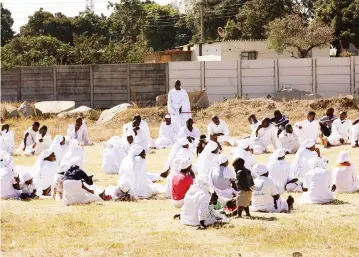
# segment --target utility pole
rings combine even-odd
[[[200,6],[201,23],[200,26],[201,24],[201,39],[199,45],[199,56],[202,56],[202,45],[204,42],[204,0],[202,0]]]

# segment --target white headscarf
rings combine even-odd
[[[212,152],[216,150],[218,148],[218,144],[217,143],[213,141],[209,141],[207,145],[205,147],[203,151],[200,155],[198,159],[197,165],[198,167],[198,175],[207,181],[209,181],[209,177],[211,169],[216,165],[214,158],[215,157],[213,153]]]
[[[238,148],[239,148],[243,150],[247,149],[249,147],[251,142],[249,141],[251,140],[241,139],[243,140],[239,140],[238,143]]]
[[[307,139],[301,144],[300,148],[304,148],[308,149],[306,148],[312,148],[310,147],[315,146],[315,141],[314,141],[310,139]]]
[[[33,179],[33,177],[30,172],[27,171],[23,173],[22,176],[22,181],[25,182],[29,181],[29,180]]]
[[[180,170],[182,170],[186,169],[192,165],[192,162],[190,158],[183,157],[185,158],[181,158],[179,161],[179,166]]]
[[[64,155],[66,150],[66,146],[62,146],[60,143],[64,140],[64,137],[61,135],[56,135],[50,147],[50,148],[55,154],[56,158],[56,162],[59,164],[61,163],[61,159],[62,159]]]
[[[269,163],[276,161],[280,158],[284,157],[286,154],[285,155],[285,150],[281,149],[276,149],[278,150],[275,150],[269,159]]]
[[[264,165],[262,164],[257,164],[253,166],[253,171],[259,176],[261,176],[267,173],[268,172],[268,168]]]
[[[45,159],[50,156],[54,152],[50,149],[46,149],[48,150],[44,150],[38,158],[35,165],[33,176],[34,180],[34,184],[39,191],[37,193],[39,196],[42,192],[40,191],[46,189],[50,186],[52,185],[57,168],[56,162],[48,162],[45,166]]]
[[[217,155],[215,158],[215,162],[219,165],[226,163],[228,160],[228,159],[225,155],[221,154]]]
[[[164,172],[168,170],[172,164],[176,156],[177,152],[185,146],[189,144],[190,143],[187,138],[179,138],[175,144],[173,146],[170,154],[167,161],[164,166],[163,171]]]
[[[347,162],[351,163],[350,162],[350,156],[348,152],[347,151],[344,151],[340,152],[340,153],[337,159],[336,163],[339,164]]]
[[[79,168],[83,170],[85,169],[85,153],[81,146],[79,144],[78,140],[74,139],[69,142],[69,148],[65,155],[63,157],[61,161],[60,168],[60,172],[66,172],[70,167],[75,165],[80,167]]]

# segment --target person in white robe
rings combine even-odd
[[[243,139],[238,141],[238,145],[236,149],[234,150],[233,155],[233,160],[235,160],[239,158],[243,159],[245,162],[244,167],[245,165],[245,168],[251,171],[252,177],[256,177],[257,176],[254,172],[253,170],[253,166],[257,164],[253,151],[251,147],[251,141],[247,139]]]
[[[133,142],[134,141],[133,132],[129,131],[128,130],[126,138],[126,140],[124,143],[124,138],[114,136],[116,137],[109,138],[111,139],[106,142],[106,147],[103,152],[102,169],[104,173],[111,174],[118,174],[120,167],[121,163],[128,153]]]
[[[298,137],[294,132],[292,126],[289,124],[288,123],[285,127],[285,131],[284,129],[279,135],[278,140],[278,145],[280,149],[284,149],[286,153],[291,154],[296,154],[300,146],[298,139]]]
[[[15,141],[14,140],[14,135],[13,131],[10,130],[10,126],[7,124],[3,124],[0,133],[3,140],[1,143],[0,150],[6,151],[7,152],[11,155],[13,154],[14,150]]]
[[[300,182],[303,182],[306,173],[314,168],[320,156],[319,150],[315,148],[315,142],[310,139],[306,139],[302,144],[300,148],[296,154],[294,159],[291,165],[291,171],[294,178],[298,178]]]
[[[125,182],[129,184],[129,188],[127,191],[128,194],[136,196],[136,197],[145,199],[150,197],[153,192],[150,185],[153,183],[147,178],[146,169],[146,152],[142,147],[138,145],[133,145],[129,153],[123,160],[120,167],[119,174],[119,178],[117,188],[115,191],[116,192],[122,188]]]
[[[327,139],[323,138],[324,144],[325,147],[332,146],[336,146],[343,145],[349,143],[350,143],[350,139],[352,131],[352,122],[351,120],[347,120],[347,112],[341,112],[339,118],[339,119],[334,120],[331,127],[331,133],[329,137]]]
[[[46,126],[42,126],[39,130],[39,132],[36,136],[36,141],[34,145],[29,149],[25,151],[25,154],[29,154],[27,155],[33,154],[38,155],[42,153],[43,151],[48,149],[51,147],[52,141],[51,135]]]
[[[80,146],[79,142],[75,139],[74,139],[69,142],[69,146],[67,151],[63,157],[61,161],[61,163],[59,167],[59,172],[64,172],[68,171],[69,168],[73,166],[79,166],[80,170],[85,170],[85,153],[84,149]]]
[[[167,177],[164,195],[167,198],[171,197],[171,192],[172,178],[174,174],[180,170],[179,165],[180,160],[184,158],[187,158],[191,160],[193,159],[191,150],[189,148],[189,144],[190,144],[187,138],[179,138],[172,148],[172,150],[166,163],[163,169],[163,173],[160,175],[163,177]]]
[[[312,112],[309,112],[307,116],[307,120],[295,123],[294,127],[294,131],[298,137],[299,142],[303,142],[307,139],[309,139],[315,142],[316,142],[319,134],[320,127],[319,122],[315,119],[316,115],[315,112],[311,111]]]
[[[212,169],[209,178],[209,183],[211,187],[218,196],[218,199],[222,206],[226,206],[227,202],[231,200],[236,196],[238,192],[234,189],[234,185],[236,180],[236,175],[234,171],[228,167],[229,161],[228,163],[228,159],[225,155],[221,154],[215,157],[215,161],[218,165]]]
[[[217,223],[224,223],[229,222],[229,219],[215,210],[212,205],[211,199],[210,188],[208,182],[200,178],[197,178],[195,184],[193,184],[187,192],[184,199],[184,204],[181,210],[181,220],[182,224],[192,226],[199,226],[200,229],[204,229],[208,226]]]
[[[51,192],[51,190],[57,169],[56,158],[54,152],[50,149],[46,149],[48,150],[44,150],[38,158],[35,165],[33,172],[33,181],[36,188],[36,194],[40,196],[42,195],[45,196],[49,196]]]
[[[276,185],[275,184],[272,179],[268,178],[269,173],[267,167],[262,164],[256,164],[254,169],[258,177],[254,179],[254,188],[252,198],[252,204],[249,210],[257,212],[259,211],[264,212],[274,212],[276,213],[289,212],[292,207],[292,203],[288,204],[292,198],[290,195],[288,201],[286,201],[282,198],[281,198]]]
[[[14,199],[19,197],[21,192],[18,190],[13,186],[19,183],[19,176],[14,172],[13,159],[9,154],[9,153],[5,151],[1,151],[0,154],[0,198],[3,199]]]
[[[354,166],[350,161],[350,156],[348,152],[344,151],[342,151],[339,155],[335,165],[333,169],[333,184],[336,185],[336,191],[339,193],[351,193],[356,192],[359,188],[359,179],[356,173],[356,170]]]
[[[56,159],[58,166],[61,164],[62,159],[67,151],[68,149],[68,145],[66,144],[66,140],[64,136],[60,135],[56,135],[50,147],[51,150],[55,153]]]
[[[217,137],[218,142],[223,145],[223,144],[227,144],[231,146],[235,146],[236,142],[235,140],[230,137],[229,136],[229,129],[227,124],[224,120],[220,120],[217,115],[212,117],[212,122],[209,124],[207,129],[209,138],[212,133],[212,135],[216,135]]]
[[[36,137],[40,127],[40,123],[38,122],[34,122],[32,126],[33,127],[31,127],[25,131],[23,140],[22,140],[20,148],[21,148],[21,150],[25,152],[28,148],[33,146],[36,142]]]
[[[354,121],[353,122],[352,127],[351,144],[353,148],[359,147],[359,119],[358,119]]]
[[[248,121],[250,125],[251,131],[252,133],[256,131],[258,126],[262,124],[257,120],[257,119],[255,115],[256,114],[252,114],[248,117]]]
[[[68,125],[67,136],[69,140],[71,140],[75,139],[82,145],[90,145],[92,144],[89,138],[88,133],[88,129],[85,120],[82,119],[84,118],[78,117],[76,120],[75,124]]]
[[[261,154],[268,150],[268,145],[272,144],[274,149],[277,149],[277,131],[278,131],[276,127],[270,123],[270,118],[266,118],[262,120],[261,125],[258,126],[255,132],[252,133],[251,138],[251,139],[254,143],[252,147],[254,154]]]
[[[213,141],[209,141],[207,145],[205,147],[202,153],[200,154],[197,162],[198,176],[203,179],[207,182],[209,182],[210,177],[210,173],[213,168],[217,166],[217,164],[215,161],[215,157],[219,155],[218,154],[219,148],[217,143]]]
[[[272,155],[269,162],[267,166],[268,167],[269,175],[268,177],[273,180],[273,181],[277,187],[279,195],[285,193],[285,191],[292,192],[302,192],[302,186],[298,183],[298,179],[293,177],[290,164],[285,159],[285,151],[282,149],[277,149]]]
[[[131,123],[129,123],[125,124],[123,128],[123,140],[127,140],[124,138],[130,133],[134,135],[134,144],[140,145],[140,146],[144,148],[147,153],[150,151],[150,140],[148,124],[143,120],[140,119],[138,114],[137,117],[136,115]]]
[[[178,138],[187,138],[193,148],[195,147],[196,141],[197,140],[198,140],[200,136],[200,132],[199,129],[198,129],[193,126],[193,122],[194,123],[192,118],[189,118],[186,122],[186,126],[181,127],[178,134]]]
[[[328,170],[328,160],[326,157],[322,157],[317,163],[317,167],[310,171],[305,175],[304,183],[303,184],[304,192],[301,197],[301,202],[311,204],[322,204],[331,202],[335,200],[336,198],[335,194],[336,186],[332,184],[332,178],[331,171]]]
[[[183,127],[186,125],[186,121],[190,118],[192,117],[189,97],[186,91],[182,89],[181,88],[181,83],[178,79],[175,83],[175,88],[171,89],[168,94],[168,100],[167,102],[168,112],[171,116],[171,118],[172,122],[176,125],[178,129]]]
[[[171,122],[171,117],[168,113],[165,117],[165,121],[161,123],[161,125],[159,131],[159,135],[155,142],[155,147],[158,149],[162,149],[173,146],[173,145],[177,140],[177,134],[178,134],[176,125]]]

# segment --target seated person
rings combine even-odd
[[[192,125],[194,123],[192,118],[191,118],[186,121],[186,126],[179,129],[178,138],[187,138],[190,143],[193,144],[196,142],[194,141],[200,137],[200,131]]]
[[[209,124],[207,130],[208,130],[208,134],[211,135],[211,134],[216,135],[220,144],[225,144],[230,146],[234,146],[236,141],[229,137],[229,129],[227,123],[224,121],[219,119],[218,116],[213,116],[212,118],[212,122]]]
[[[303,185],[303,190],[304,192],[301,197],[301,202],[306,203],[315,204],[319,204],[328,203],[334,201],[336,198],[334,193],[336,189],[336,185],[332,185],[332,181],[331,172],[327,168],[328,164],[328,160],[326,157],[322,157],[318,163],[316,168],[308,172],[305,177]]]
[[[0,133],[3,140],[1,143],[0,147],[0,151],[2,150],[7,152],[11,155],[13,154],[14,150],[14,143],[15,145],[14,139],[14,135],[13,131],[10,130],[10,128],[9,124],[3,124]]]
[[[350,156],[348,152],[344,151],[340,153],[333,170],[333,184],[336,185],[336,189],[338,193],[352,193],[358,190],[359,184],[359,179],[356,174],[356,171],[354,166],[350,161]]]
[[[3,199],[15,199],[19,197],[20,195],[20,184],[19,175],[14,172],[13,159],[8,152],[4,151],[0,151],[0,198]]]
[[[38,134],[36,136],[36,141],[31,150],[31,154],[37,154],[35,155],[41,154],[41,152],[50,148],[52,143],[51,135],[48,131],[47,126],[42,126],[39,130]],[[26,151],[25,152],[26,154]]]
[[[280,148],[286,150],[284,151],[288,154],[295,154],[298,150],[300,145],[298,139],[297,135],[293,132],[293,129],[291,125],[289,124],[288,123],[285,127],[285,131],[284,129],[280,134],[278,138],[278,143]]]
[[[206,135],[201,135],[198,141],[197,148],[197,152],[196,150],[197,156],[202,153],[204,149],[208,142],[206,139]]]
[[[273,124],[276,128],[277,126],[278,131],[277,135],[279,136],[280,133],[285,130],[285,126],[289,123],[289,120],[287,116],[280,114],[282,113],[278,110],[277,109],[274,113],[274,117],[270,119],[272,126]]]
[[[21,146],[21,150],[25,152],[26,149],[32,148],[32,147],[36,142],[36,138],[38,131],[40,127],[40,123],[38,122],[34,122],[32,126],[33,127],[31,127],[25,131],[23,140],[22,141]]]
[[[194,182],[194,174],[192,170],[192,162],[190,158],[182,158],[179,162],[179,167],[180,171],[175,173],[172,178],[171,195],[171,201],[174,207],[178,208],[182,207],[184,203],[184,199],[187,192],[191,186]]]
[[[23,182],[20,186],[21,191],[20,198],[22,200],[29,201],[33,199],[37,199],[38,197],[36,194],[37,191],[35,186],[33,183],[33,179],[32,175],[28,172],[25,172],[22,177],[23,181]]]
[[[334,114],[334,110],[333,108],[329,108],[326,112],[326,115],[320,118],[319,121],[320,128],[322,136],[329,137],[331,133],[331,130],[332,124],[337,118],[338,117]]]
[[[233,160],[240,158],[244,160],[245,161],[245,165],[244,163],[246,169],[250,170],[251,173],[253,177],[256,177],[256,174],[253,173],[253,166],[257,164],[255,157],[253,153],[253,148],[252,150],[250,143],[252,143],[248,140],[244,139],[245,140],[241,140],[238,142],[238,146],[233,153]]]
[[[252,133],[251,138],[251,139],[254,143],[252,147],[253,149],[254,154],[261,154],[265,152],[270,144],[272,144],[274,149],[277,149],[277,131],[275,127],[270,123],[270,119],[269,118],[265,118],[257,128],[256,131]]]
[[[351,128],[352,130],[352,124],[351,120],[347,120],[347,112],[341,112],[339,117],[340,118],[333,121],[331,128],[331,134],[328,138],[324,137],[323,139],[324,147],[337,146],[346,144],[350,142],[350,138],[352,133]]]
[[[255,115],[256,114],[251,114],[248,118],[248,119],[250,126],[252,132],[255,132],[258,126],[261,124],[257,119]]]
[[[315,119],[316,115],[314,111],[309,111],[307,116],[307,120],[302,121],[294,124],[294,131],[295,133],[298,137],[299,142],[303,142],[308,139],[312,140],[312,141],[316,142],[318,137],[319,131],[319,122]]]
[[[354,121],[352,125],[352,129],[351,144],[353,148],[359,147],[359,119],[358,119]]]
[[[79,145],[91,145],[88,134],[88,129],[85,122],[82,117],[78,117],[76,120],[75,124],[70,125],[68,126],[67,135],[69,141],[75,139],[81,144]]]
[[[250,206],[250,210],[253,211],[267,212],[286,213],[290,212],[293,207],[294,198],[290,196],[288,197],[287,201],[281,198],[276,186],[272,179],[268,178],[269,174],[268,170],[266,166],[261,164],[257,164],[254,169],[258,177],[254,179],[254,189],[252,199],[252,205]]]
[[[167,147],[171,147],[177,140],[177,126],[171,122],[171,117],[168,113],[165,117],[165,121],[161,123],[160,129],[159,131],[159,135],[155,142],[155,145],[157,149],[162,149]]]

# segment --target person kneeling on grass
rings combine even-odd
[[[63,179],[63,202],[67,205],[81,204],[85,204],[97,201],[102,201],[104,197],[104,191],[99,194],[95,194],[94,190],[90,189],[93,184],[93,176],[89,176],[82,170],[77,166],[72,166],[69,170],[65,172]]]
[[[252,204],[250,208],[251,211],[268,212],[283,213],[289,213],[293,207],[294,199],[290,195],[286,201],[279,196],[278,190],[274,182],[268,177],[269,173],[267,167],[261,164],[257,164],[254,169],[258,177],[254,179],[254,188],[252,200]]]
[[[28,201],[33,199],[37,199],[38,197],[36,193],[37,191],[35,186],[33,183],[33,179],[32,175],[28,172],[25,172],[22,176],[22,180],[24,181],[20,184],[20,188],[22,192],[20,195],[20,199],[23,200]]]
[[[209,184],[202,178],[198,178],[194,184],[190,188],[187,192],[184,200],[184,204],[182,208],[181,216],[181,220],[184,225],[194,226],[198,226],[199,229],[206,229],[210,225],[218,223],[226,223],[230,221],[226,216],[219,213],[218,211],[214,210],[213,205],[216,205],[217,203],[211,196]]]
[[[186,157],[179,159],[179,172],[177,172],[173,175],[171,183],[172,183],[171,190],[171,201],[174,207],[179,208],[183,207],[185,196],[191,186],[194,182],[195,175],[194,174],[192,170],[192,162],[190,158]]]

